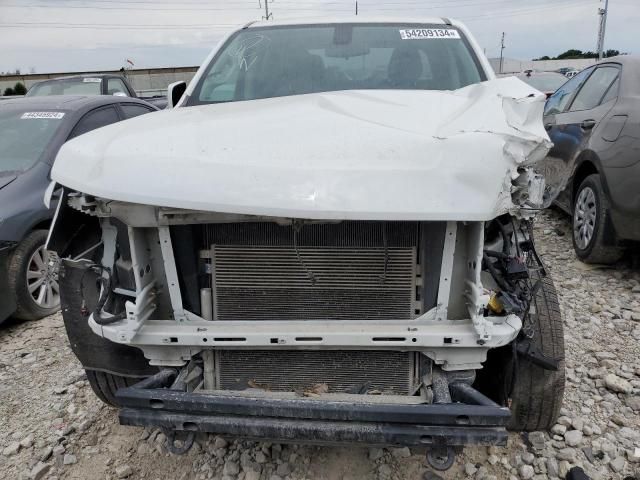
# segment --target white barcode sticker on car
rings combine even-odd
[[[62,119],[66,113],[63,112],[24,112],[20,119]]]
[[[458,31],[454,29],[432,29],[406,29],[400,30],[400,35],[403,40],[420,39],[460,39],[460,35]]]
[[[100,83],[101,81],[101,79],[99,78],[87,77],[82,80],[85,83]]]

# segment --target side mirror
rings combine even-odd
[[[185,81],[180,81],[172,83],[168,86],[167,95],[168,105],[167,103],[167,108],[174,108],[178,104],[184,93],[186,91],[187,85]]]

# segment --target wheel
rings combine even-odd
[[[555,423],[562,405],[565,383],[565,362],[563,325],[556,291],[551,277],[542,277],[539,273],[532,271],[532,284],[540,279],[541,285],[534,299],[528,316],[525,320],[526,331],[532,335],[531,342],[545,356],[559,361],[558,371],[546,370],[521,357],[514,359],[510,356],[509,367],[506,372],[505,379],[511,387],[510,404],[512,415],[508,428],[515,431],[530,431],[549,430]]]
[[[15,293],[17,308],[14,317],[25,320],[36,320],[55,313],[60,308],[60,296],[57,276],[58,262],[45,248],[47,230],[34,230],[23,239],[12,253],[8,266],[8,281],[10,290]]]
[[[575,252],[579,259],[586,263],[594,263],[609,264],[614,263],[621,258],[623,251],[618,247],[604,244],[606,236],[612,233],[607,231],[609,219],[609,203],[603,189],[599,174],[592,174],[584,179],[576,193],[573,205],[572,235]]]
[[[85,370],[89,384],[96,395],[103,403],[115,407],[119,407],[115,394],[118,389],[128,387],[142,380],[138,378],[131,378],[93,370]]]

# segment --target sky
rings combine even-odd
[[[263,18],[265,0],[225,0],[0,0],[0,72],[16,71],[44,73],[120,69],[130,59],[137,68],[198,66],[225,33],[244,23]],[[490,58],[499,56],[501,33],[505,33],[505,57],[527,60],[545,55],[554,56],[570,48],[596,50],[598,26],[598,9],[604,6],[604,0],[358,0],[359,15],[406,17],[412,19],[424,16],[444,16],[464,21]],[[610,0],[605,47],[631,53],[640,53],[640,36],[637,29],[640,22],[640,0]],[[268,3],[274,19],[328,16],[347,18],[355,14],[355,0],[273,0]]]

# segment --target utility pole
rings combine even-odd
[[[503,52],[505,48],[506,48],[504,42],[505,37],[505,33],[503,32],[502,31],[501,46],[500,54],[499,73],[502,74],[503,72],[503,59],[504,61]]]
[[[355,14],[357,17],[358,13],[358,1],[356,1],[355,4]]]
[[[273,19],[273,14],[269,12],[269,0],[264,0],[265,2],[265,14],[263,17],[264,20],[268,20]],[[259,0],[259,4],[260,2],[260,0]]]
[[[605,4],[604,9],[599,8],[598,13],[600,16],[600,21],[599,28],[597,49],[598,55],[598,59],[601,60],[603,59],[606,24],[608,12],[608,4],[609,0],[605,0]]]

